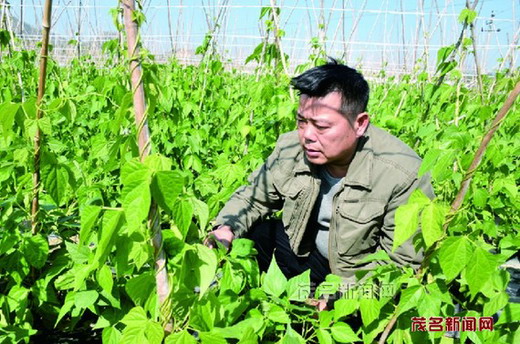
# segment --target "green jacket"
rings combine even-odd
[[[433,191],[428,174],[418,180],[417,173],[422,161],[413,150],[397,138],[370,124],[365,135],[359,139],[357,150],[338,193],[334,196],[332,216],[329,231],[329,263],[332,272],[351,282],[355,281],[354,272],[359,269],[371,268],[378,263],[358,264],[363,257],[383,248],[397,265],[411,264],[416,269],[424,257],[422,252],[416,253],[410,240],[399,247],[395,252],[391,252],[394,233],[394,217],[397,207],[406,203],[410,195],[416,188],[420,188],[428,197],[433,198]],[[320,180],[317,176],[316,167],[308,162],[299,144],[297,132],[293,131],[280,136],[274,151],[260,168],[251,174],[248,185],[239,188],[226,204],[217,217],[216,223],[229,225],[237,237],[242,236],[257,221],[273,213],[283,209],[282,219],[293,251],[299,256],[307,256],[314,247],[314,238],[306,229],[315,201],[319,194]]]

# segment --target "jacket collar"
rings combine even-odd
[[[373,151],[372,142],[369,136],[372,132],[370,123],[363,137],[359,138],[355,155],[351,163],[343,182],[345,185],[354,186],[359,186],[369,190],[373,189],[372,188]],[[316,173],[316,167],[308,161],[301,149],[296,157],[296,162],[294,170],[295,173]]]

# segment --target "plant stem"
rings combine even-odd
[[[138,135],[138,143],[141,162],[150,154],[151,147],[151,143],[147,119],[147,113],[139,54],[138,24],[132,20],[132,15],[135,10],[135,4],[134,0],[123,0],[122,3],[125,26],[129,51],[131,80],[135,117]],[[161,316],[163,323],[163,327],[166,332],[171,332],[172,324],[170,317],[170,313],[166,307],[170,290],[166,264],[166,260],[162,245],[162,235],[159,220],[159,212],[156,204],[153,200],[149,212],[148,221],[149,227],[152,232],[152,239],[155,255],[155,266],[157,291]]]
[[[42,34],[42,44],[40,60],[40,69],[38,85],[36,120],[38,122],[42,116],[42,112],[41,107],[45,89],[49,38],[51,22],[51,18],[52,0],[46,0],[44,7],[42,25],[43,29]],[[41,146],[42,132],[37,124],[34,140],[34,160],[33,183],[33,195],[31,213],[31,230],[33,235],[37,234],[38,230],[38,220],[39,204],[40,174]]]
[[[384,344],[389,335],[389,334],[391,330],[395,324],[398,318],[398,311],[397,307],[394,313],[394,314],[385,328],[378,342],[378,344]]]

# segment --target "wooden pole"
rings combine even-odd
[[[483,89],[483,85],[480,66],[479,63],[478,58],[477,41],[476,43],[477,38],[475,30],[475,27],[473,22],[472,22],[468,25],[470,25],[470,31],[472,40],[473,52],[474,59],[477,77],[478,86],[481,102],[485,101],[484,100]],[[469,0],[466,0],[466,6],[469,10],[471,7]],[[472,8],[476,8],[476,3],[474,7]]]
[[[171,5],[170,0],[167,0],[167,5],[168,25],[170,38],[171,50],[171,55],[174,56],[175,54],[174,37],[172,23],[171,15],[171,11],[170,7]]]
[[[151,144],[149,130],[147,122],[147,114],[145,98],[139,54],[138,24],[132,20],[132,15],[135,10],[135,4],[134,0],[122,0],[123,12],[126,33],[127,35],[128,51],[130,62],[131,85],[132,89],[134,106],[135,122],[137,127],[138,143],[141,162],[150,154],[151,148]],[[170,291],[169,283],[166,265],[166,259],[162,245],[162,235],[159,220],[159,212],[156,205],[153,201],[149,213],[148,225],[152,232],[152,242],[155,254],[155,267],[157,291],[163,326],[166,332],[171,332],[172,326],[169,312],[166,308]]]
[[[492,137],[505,118],[509,110],[520,93],[520,82],[517,82],[516,86],[511,92],[491,125],[491,127],[484,137],[463,179],[460,189],[451,206],[450,215],[446,223],[445,229],[462,204],[473,176],[483,157],[486,149]]]
[[[277,11],[277,6],[275,0],[270,0],[270,3],[272,11],[273,19],[275,27],[275,32],[274,36],[275,42],[278,48],[280,53],[282,66],[285,73],[285,74],[289,75],[287,65],[285,60],[285,56],[279,34],[280,28],[279,19]]]
[[[83,20],[82,15],[82,0],[79,0],[78,13],[78,17],[77,40],[77,58],[79,59],[81,56],[81,21]]]
[[[49,38],[51,23],[51,18],[52,0],[46,0],[44,7],[42,25],[42,46],[40,56],[40,70],[38,86],[36,119],[38,121],[42,116],[41,106],[45,90],[48,50]],[[33,196],[31,212],[31,226],[32,234],[35,235],[38,231],[38,220],[39,204],[40,174],[41,144],[42,134],[38,125],[34,139],[34,160],[33,183]]]

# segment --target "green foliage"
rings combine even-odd
[[[23,51],[4,58],[0,65],[0,231],[0,342],[27,342],[37,333],[52,329],[63,332],[85,329],[100,331],[104,343],[134,342],[153,343],[244,342],[372,342],[379,338],[394,314],[398,321],[388,341],[409,343],[440,340],[426,335],[409,333],[411,316],[489,316],[501,311],[494,333],[483,332],[468,338],[482,342],[511,342],[518,328],[519,310],[504,293],[510,276],[498,266],[519,250],[518,160],[519,142],[513,139],[518,131],[518,104],[497,132],[474,176],[463,206],[445,229],[448,210],[489,122],[518,78],[518,70],[483,78],[487,101],[460,81],[453,46],[438,50],[437,75],[447,78],[438,86],[426,75],[410,76],[410,82],[373,83],[370,105],[373,121],[402,139],[425,158],[418,174],[431,174],[437,198],[430,200],[417,191],[397,212],[394,249],[410,238],[431,257],[420,273],[388,264],[378,266],[369,273],[358,271],[364,286],[376,286],[372,298],[362,290],[328,302],[334,309],[320,312],[308,304],[310,296],[330,296],[343,286],[340,277],[330,275],[322,286],[311,286],[309,271],[287,280],[274,259],[267,273],[261,274],[254,258],[256,252],[251,241],[238,238],[228,254],[201,245],[213,218],[232,193],[269,155],[279,134],[294,129],[294,105],[288,93],[288,77],[279,74],[281,56],[274,43],[265,42],[255,50],[249,60],[271,66],[257,77],[226,70],[215,56],[205,58],[200,66],[180,66],[176,61],[158,65],[146,59],[143,68],[153,152],[144,162],[139,161],[135,125],[131,109],[132,99],[126,65],[118,63],[122,57],[118,40],[105,42],[106,66],[97,66],[86,56],[62,67],[50,60],[46,95],[42,104],[43,118],[35,122],[37,81],[36,52]],[[151,203],[156,202],[172,291],[167,306],[173,320],[173,333],[165,337],[156,294],[154,259],[148,220]],[[41,167],[40,234],[31,236],[29,211],[32,198],[32,135],[38,125],[44,133]],[[284,36],[273,27],[271,7],[262,9],[261,17],[273,35]],[[363,262],[390,262],[391,252],[379,251],[365,258]],[[312,40],[316,52],[308,66],[323,58],[318,40]],[[26,96],[22,99],[16,74],[19,70]],[[474,21],[471,13],[465,13],[464,22]]]

